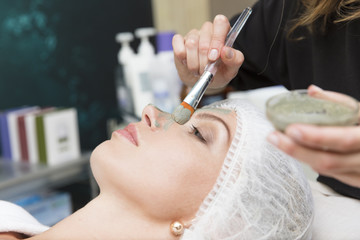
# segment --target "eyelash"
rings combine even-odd
[[[195,135],[199,140],[205,143],[206,143],[206,142],[205,138],[204,138],[199,130],[193,125],[191,125],[191,131],[190,133]]]

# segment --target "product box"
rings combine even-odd
[[[10,142],[10,146],[11,150],[12,160],[17,162],[21,160],[21,141],[25,141],[25,139],[21,138],[23,134],[25,129],[24,129],[22,124],[20,124],[20,129],[19,126],[19,117],[27,113],[30,113],[40,108],[38,106],[34,106],[32,107],[25,107],[21,109],[8,113],[7,117],[8,121],[8,125]]]
[[[2,157],[9,160],[14,159],[19,160],[20,158],[19,142],[17,133],[18,131],[16,123],[16,118],[18,114],[24,111],[27,111],[35,107],[20,107],[6,110],[0,113],[0,129],[1,139]]]
[[[7,116],[6,112],[1,112],[0,115],[0,127],[1,143],[1,147],[2,157],[7,160],[10,160],[11,158],[11,153],[10,144],[9,133],[8,129]]]
[[[79,133],[77,117],[77,112],[75,108],[64,108],[62,109],[58,109],[37,115],[35,119],[38,148],[39,162],[52,166],[76,159],[80,157],[80,152]]]
[[[24,115],[19,117],[18,121],[20,125],[22,121],[23,121],[25,132],[24,130],[23,136],[20,137],[20,144],[22,151],[22,160],[26,162],[34,163],[34,164],[39,162],[38,146],[36,128],[36,116],[52,111],[56,109],[55,107],[49,107],[45,108],[39,109],[38,110]],[[19,125],[19,129],[22,129],[21,128]]]

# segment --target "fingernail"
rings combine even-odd
[[[217,59],[219,54],[217,49],[212,49],[209,53],[209,60],[214,61]]]
[[[324,90],[322,89],[321,88],[317,86],[312,84],[310,87],[312,87],[309,89],[313,92],[320,92]]]
[[[193,71],[192,74],[194,77],[199,77],[200,75],[198,71]]]
[[[288,135],[292,138],[299,141],[302,140],[302,134],[298,129],[294,128],[290,128],[287,132]]]
[[[181,62],[185,67],[187,64],[187,63],[186,59],[182,60]]]
[[[278,136],[274,133],[271,133],[267,138],[268,141],[275,146],[278,146],[279,140]]]
[[[227,48],[225,52],[225,56],[228,60],[229,59],[233,58],[234,54],[231,48]]]

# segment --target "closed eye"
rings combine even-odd
[[[191,131],[190,133],[194,135],[201,141],[204,143],[206,143],[206,142],[205,138],[204,138],[199,130],[193,125],[191,125]]]

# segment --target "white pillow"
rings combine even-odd
[[[47,230],[49,227],[45,226],[39,222],[23,208],[10,202],[0,200],[0,232],[13,232],[22,233],[29,236],[33,236],[41,233]]]

